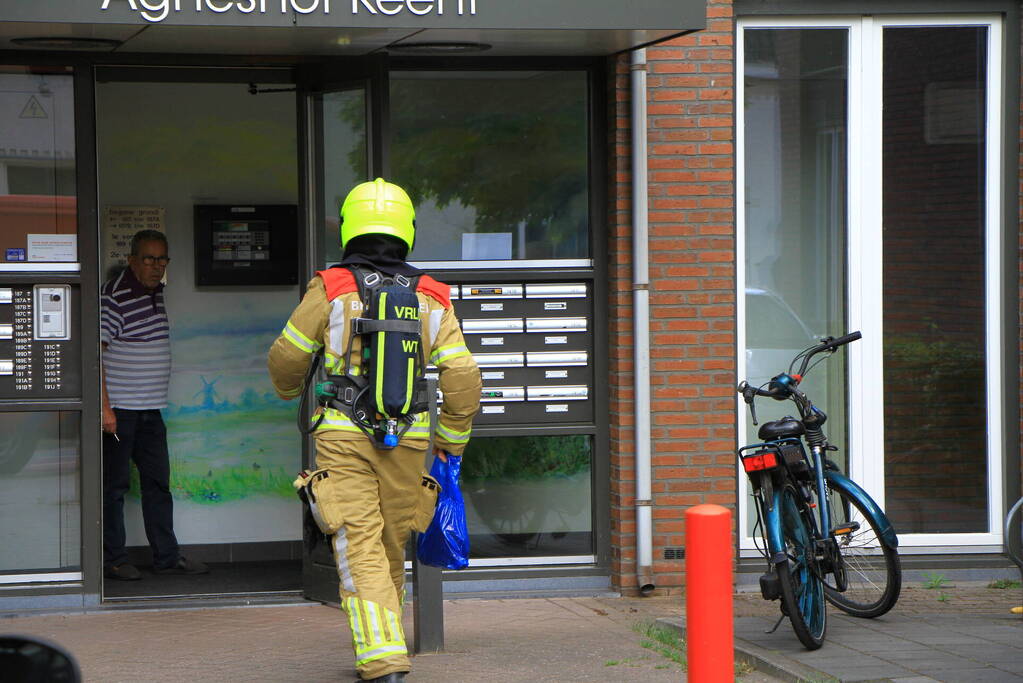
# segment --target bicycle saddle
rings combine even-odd
[[[759,428],[758,437],[763,440],[767,441],[784,438],[792,438],[802,436],[805,432],[805,427],[801,421],[793,417],[787,416],[777,420],[766,422]]]

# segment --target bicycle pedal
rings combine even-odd
[[[859,522],[849,522],[838,526],[831,529],[831,534],[835,536],[840,536],[854,533],[859,530],[860,526]]]

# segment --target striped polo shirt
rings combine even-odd
[[[134,410],[159,409],[167,406],[168,386],[171,367],[171,355],[168,317],[165,309],[162,282],[152,293],[146,290],[128,267],[121,274],[104,284],[101,290],[101,322],[100,339],[107,347],[102,354],[107,391],[111,407]]]

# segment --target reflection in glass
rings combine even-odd
[[[590,555],[594,553],[591,514],[591,481],[592,441],[588,435],[556,436],[475,437],[469,442],[462,465],[462,492],[465,500],[472,558]]]
[[[76,235],[75,137],[73,99],[73,78],[70,69],[62,67],[0,66],[0,108],[4,113],[4,123],[0,128],[0,239],[5,249],[5,262],[31,260],[28,235]]]
[[[394,180],[409,191],[417,208],[417,241],[411,260],[477,260],[589,258],[587,84],[585,71],[501,72],[399,72],[391,75],[390,103],[391,131],[390,163]]]
[[[792,357],[824,336],[846,333],[845,287],[847,76],[847,31],[843,29],[748,29],[744,32],[745,228],[745,333],[746,375],[751,384],[761,385],[777,374],[788,370]],[[845,354],[838,354],[811,372],[802,388],[829,416],[827,432],[834,443],[845,444]],[[758,419],[769,420],[794,412],[790,403],[758,402]],[[747,440],[754,442],[757,428],[749,422]]]
[[[884,341],[885,497],[887,513],[901,533],[988,532],[985,351],[985,173],[986,27],[919,27],[884,29],[883,122],[883,307]]]
[[[347,193],[357,184],[368,180],[365,89],[358,89],[325,93],[321,100],[323,127],[323,172],[324,228],[320,233],[321,239],[320,252],[323,256],[323,266],[341,261],[341,250],[339,242],[339,209]]]
[[[80,564],[79,412],[0,412],[0,469],[0,584],[4,583],[4,573],[21,573],[78,568]]]

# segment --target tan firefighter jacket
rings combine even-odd
[[[343,374],[350,320],[361,315],[363,307],[354,277],[347,268],[332,268],[317,273],[309,283],[305,295],[269,351],[268,360],[269,373],[276,392],[281,398],[292,399],[300,395],[303,381],[313,354],[323,351],[323,363],[328,374]],[[419,300],[423,352],[430,365],[436,366],[439,372],[439,385],[443,398],[435,435],[435,445],[454,455],[461,455],[470,436],[472,419],[480,407],[481,383],[478,367],[467,347],[450,301],[450,287],[424,274],[419,279],[416,292]],[[356,440],[367,437],[342,411],[326,407],[324,417],[317,429],[317,436]],[[429,414],[423,412],[402,438],[400,443],[415,447],[419,441],[425,450],[429,437]],[[361,345],[358,336],[353,342],[353,365],[357,365],[361,356]]]

